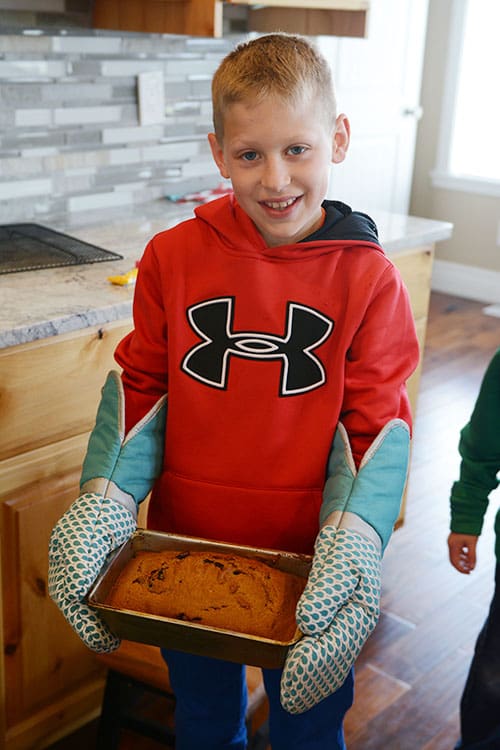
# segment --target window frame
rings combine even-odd
[[[453,129],[453,124],[459,81],[459,75],[463,41],[465,30],[465,21],[469,0],[456,0],[452,3],[446,67],[443,91],[442,107],[435,167],[431,173],[431,180],[434,187],[493,196],[500,196],[500,174],[498,179],[481,177],[469,176],[465,174],[457,174],[450,171],[450,134]]]

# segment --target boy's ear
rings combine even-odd
[[[333,137],[332,163],[341,163],[345,158],[348,148],[350,140],[350,124],[346,115],[341,114],[337,117]]]
[[[216,137],[215,133],[208,133],[208,139],[212,154],[212,155],[222,177],[229,180],[229,174],[225,164],[223,150]]]

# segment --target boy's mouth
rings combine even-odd
[[[270,209],[278,211],[282,211],[287,209],[299,200],[299,196],[297,197],[291,197],[286,199],[278,200],[268,200],[260,202],[265,206]]]

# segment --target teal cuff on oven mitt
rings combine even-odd
[[[347,434],[342,424],[338,426],[330,458],[320,518],[323,525],[316,539],[312,565],[307,584],[297,606],[296,616],[298,627],[304,635],[288,652],[281,680],[281,703],[289,713],[298,714],[305,712],[340,688],[378,620],[380,607],[381,559],[398,514],[407,476],[409,453],[409,429],[404,421],[397,419],[388,423],[374,441],[363,458],[357,472],[354,464]]]
[[[90,437],[82,472],[80,497],[72,504],[53,529],[49,546],[49,594],[78,635],[90,649],[101,653],[116,650],[121,640],[113,634],[95,611],[85,601],[85,597],[101,570],[109,553],[127,540],[136,529],[137,507],[148,494],[162,469],[166,410],[166,395],[160,398],[149,412],[124,436],[125,417],[124,394],[120,376],[114,371],[109,374],[103,389],[94,429]]]

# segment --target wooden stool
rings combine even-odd
[[[159,648],[129,641],[122,641],[120,648],[109,654],[100,654],[96,658],[108,668],[108,673],[97,737],[97,750],[118,750],[120,745],[120,737],[122,729],[129,729],[141,735],[151,738],[168,747],[175,747],[175,729],[173,725],[173,716],[175,700],[169,680],[168,667],[163,659]],[[268,704],[265,692],[261,669],[249,665],[247,672],[248,705],[246,718],[249,742],[266,722],[268,713]],[[161,698],[162,702],[166,702],[165,718],[162,714],[162,721],[141,715],[135,710],[144,696]]]

